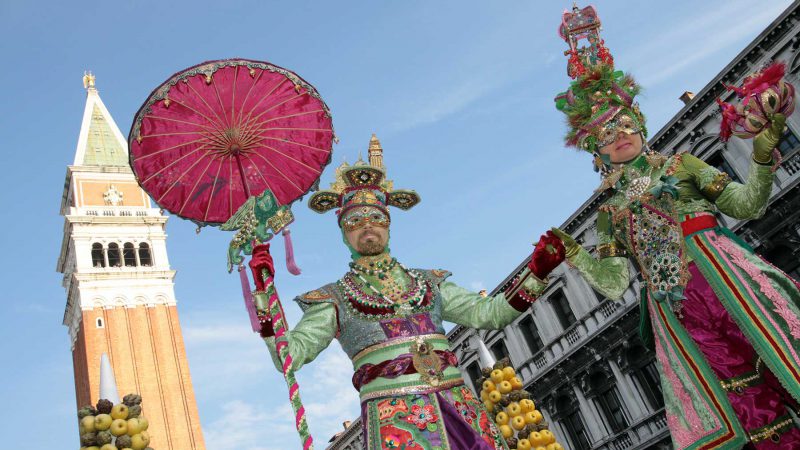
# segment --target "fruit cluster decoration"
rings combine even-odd
[[[142,399],[138,394],[129,394],[124,397],[122,402],[116,405],[106,399],[99,400],[95,406],[87,405],[78,410],[80,441],[81,445],[80,450],[154,450],[149,447],[150,437],[147,431],[149,423],[141,414],[142,409],[141,405]]]
[[[564,450],[563,446],[556,442],[554,434],[548,429],[548,425],[527,391],[523,390],[523,384],[508,359],[505,358],[495,363],[493,367],[484,368],[482,372],[480,396],[486,408],[494,417],[495,422],[511,450]]]

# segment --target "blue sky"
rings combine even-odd
[[[237,56],[264,60],[292,69],[316,86],[331,109],[340,143],[334,148],[334,162],[323,176],[323,186],[331,180],[332,167],[365,151],[372,132],[381,139],[389,172],[397,187],[416,189],[424,201],[411,212],[393,214],[391,247],[405,265],[452,270],[454,281],[472,289],[492,288],[531,251],[530,243],[551,226],[560,224],[589,197],[598,181],[587,156],[562,147],[563,120],[553,106],[553,96],[567,86],[563,41],[555,34],[561,13],[572,1],[423,1],[347,2],[201,1],[33,2],[5,0],[0,5],[0,44],[6,63],[0,77],[5,88],[0,125],[5,173],[0,182],[5,229],[0,238],[6,255],[0,262],[4,294],[2,304],[0,396],[6,404],[0,429],[5,448],[59,448],[77,444],[72,366],[67,329],[61,323],[66,298],[55,266],[64,228],[59,209],[66,165],[72,163],[85,97],[80,78],[86,68],[95,72],[101,97],[126,135],[133,115],[152,89],[176,71],[205,60]],[[250,332],[236,277],[225,272],[225,251],[230,235],[210,228],[195,236],[193,224],[174,217],[168,222],[170,261],[178,273],[175,287],[194,386],[208,449],[271,450],[298,447],[282,379],[272,366],[262,342]],[[757,11],[750,0],[651,2],[597,1],[606,41],[620,68],[631,71],[646,89],[639,99],[653,134],[682,107],[678,98],[685,90],[698,91],[790,4],[786,1],[761,2]],[[293,236],[301,277],[279,273],[277,281],[291,324],[300,316],[290,297],[338,278],[346,270],[348,257],[332,215],[320,216],[297,204]],[[300,372],[299,378],[312,432],[321,447],[341,424],[359,414],[357,396],[350,383],[350,363],[336,344]],[[282,245],[275,245],[275,257],[282,261]]]

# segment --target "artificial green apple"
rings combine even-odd
[[[80,420],[81,432],[80,434],[83,434],[95,431],[95,416],[85,416]]]
[[[149,443],[149,436],[146,436],[141,433],[131,436],[131,448],[134,450],[144,450]]]
[[[127,419],[129,412],[129,407],[126,405],[121,403],[113,406],[110,414],[113,419]]]
[[[137,434],[142,431],[141,423],[139,418],[131,418],[126,421],[127,427],[126,433],[130,436]]]
[[[113,420],[109,414],[100,414],[95,417],[95,430],[100,431],[109,429]]]
[[[121,418],[117,418],[119,419],[114,419],[110,427],[111,433],[115,436],[120,436],[126,434],[128,430],[128,424],[126,420]]]

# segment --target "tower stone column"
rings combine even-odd
[[[100,394],[100,363],[102,354],[106,354],[115,374],[117,391],[121,394],[138,393],[143,397],[143,414],[150,421],[151,446],[160,450],[201,450],[205,448],[179,320],[174,291],[174,275],[167,259],[165,226],[168,218],[151,206],[149,197],[138,185],[128,164],[127,142],[103,103],[96,89],[94,76],[88,74],[83,77],[87,98],[74,161],[67,169],[60,213],[65,217],[64,235],[57,270],[62,273],[67,297],[63,323],[68,329],[73,361],[77,407],[96,403]]]

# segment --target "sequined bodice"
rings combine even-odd
[[[338,315],[339,334],[337,338],[345,351],[352,360],[362,349],[394,339],[429,334],[444,334],[441,316],[442,301],[436,276],[425,270],[410,269],[418,277],[424,290],[422,303],[409,305],[410,307],[399,308],[394,313],[372,308],[366,302],[361,303],[352,298],[352,293],[347,291],[346,283],[338,282],[327,285],[321,289],[332,296]]]

